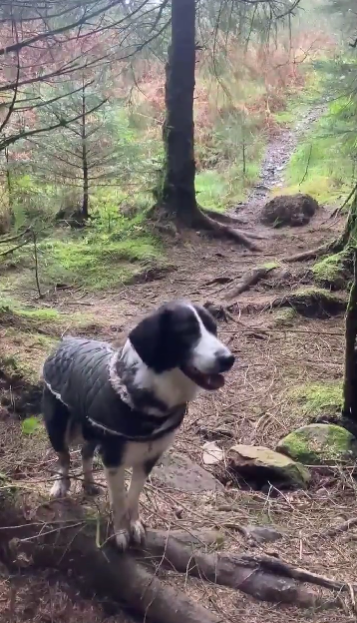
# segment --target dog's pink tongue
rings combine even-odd
[[[224,386],[225,381],[223,375],[217,374],[213,374],[211,375],[207,375],[206,378],[207,385],[207,389],[216,390]]]

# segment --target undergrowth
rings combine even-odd
[[[357,116],[356,104],[350,96],[344,96],[340,95],[332,98],[326,106],[325,112],[305,136],[296,149],[289,161],[285,177],[286,186],[278,191],[282,193],[293,194],[298,192],[310,194],[322,204],[333,205],[342,201],[349,193],[356,174],[356,152],[355,123]]]
[[[54,287],[79,286],[91,290],[99,290],[121,285],[129,281],[134,275],[150,266],[165,261],[162,247],[157,239],[147,231],[144,211],[131,219],[119,214],[118,210],[108,209],[95,214],[92,223],[80,230],[72,230],[68,227],[60,226],[39,230],[38,253],[38,274],[41,287],[45,291]],[[13,289],[36,290],[35,273],[35,265],[33,255],[33,244],[29,244],[5,257],[0,263],[0,290]]]

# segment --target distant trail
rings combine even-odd
[[[313,107],[298,121],[294,128],[284,130],[276,137],[269,141],[262,165],[260,177],[258,182],[252,189],[246,202],[236,208],[236,212],[246,220],[250,222],[255,221],[257,214],[257,208],[261,208],[268,198],[272,188],[283,186],[284,182],[284,171],[290,158],[297,146],[300,139],[306,132],[319,118],[323,113],[325,109],[325,105],[321,104]]]

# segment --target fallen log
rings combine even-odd
[[[319,595],[307,590],[303,585],[296,581],[301,579],[305,582],[309,582],[335,590],[343,590],[345,584],[324,578],[304,570],[296,569],[272,557],[266,556],[242,556],[200,552],[187,545],[188,539],[178,535],[174,538],[160,532],[149,532],[144,550],[145,561],[159,560],[168,568],[217,584],[239,590],[259,600],[264,601],[283,603],[306,608],[337,605],[335,600],[322,600]]]
[[[194,601],[182,592],[164,584],[153,574],[148,572],[143,564],[139,564],[132,554],[119,554],[108,535],[108,525],[84,516],[84,512],[71,499],[42,506],[30,522],[25,522],[20,511],[8,507],[0,510],[0,535],[1,559],[10,569],[24,566],[24,561],[38,568],[56,568],[70,574],[85,593],[90,592],[104,598],[109,598],[120,604],[127,611],[155,623],[203,623],[222,623],[221,618]],[[100,540],[104,539],[102,547],[98,547]]]
[[[123,554],[117,553],[109,532],[109,522],[92,516],[86,516],[84,510],[70,498],[65,501],[55,501],[49,504],[40,505],[29,520],[25,519],[20,508],[15,508],[14,503],[8,500],[0,505],[0,559],[12,570],[25,565],[44,568],[56,568],[70,574],[84,591],[118,602],[123,608],[155,623],[219,623],[221,618],[181,592],[163,583],[157,576],[158,568],[167,568],[217,584],[239,590],[257,599],[296,605],[300,607],[339,606],[338,600],[323,601],[320,595],[306,589],[301,582],[310,582],[321,586],[320,577],[303,570],[298,570],[271,557],[232,556],[214,551],[208,552],[206,547],[221,545],[222,535],[216,531],[207,531],[203,533],[149,531],[144,549]],[[324,578],[323,586],[333,589],[344,590],[345,584]]]

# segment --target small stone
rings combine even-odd
[[[266,447],[245,445],[240,444],[232,447],[228,453],[228,466],[247,480],[251,479],[260,483],[268,483],[274,480],[281,486],[296,486],[305,488],[309,482],[311,477],[309,471],[302,465],[285,456]]]
[[[304,426],[292,432],[278,442],[276,450],[304,464],[311,465],[332,465],[339,463],[348,461],[352,463],[357,459],[357,439],[348,431],[343,427],[333,424],[323,424],[319,423]]]
[[[279,531],[272,527],[266,526],[259,526],[247,525],[246,529],[249,535],[253,537],[258,543],[268,542],[272,543],[276,541],[281,539],[283,535]]]

